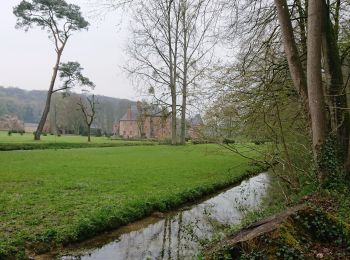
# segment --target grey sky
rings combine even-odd
[[[127,23],[120,24],[120,14],[111,12],[97,18],[91,13],[92,7],[88,0],[67,0],[67,2],[77,4],[82,7],[83,14],[89,21],[91,25],[88,31],[77,32],[70,38],[64,53],[62,61],[79,61],[81,65],[85,68],[84,73],[97,85],[94,93],[121,98],[137,99],[138,94],[133,88],[125,73],[121,67],[127,62],[127,57],[123,50],[126,48],[128,36],[127,29]],[[39,29],[33,29],[26,32],[21,29],[15,29],[16,19],[12,12],[13,6],[18,4],[21,0],[0,0],[0,85],[5,86],[15,86],[26,89],[38,89],[47,90],[50,79],[52,70],[55,59],[55,54],[53,45],[50,41],[46,32]]]

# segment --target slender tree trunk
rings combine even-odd
[[[36,131],[34,136],[34,140],[40,140],[41,135],[49,113],[51,101],[52,96],[54,87],[58,72],[60,61],[63,49],[61,49],[57,51],[57,54],[56,63],[53,69],[53,73],[50,84],[49,89],[47,93],[47,96],[44,110],[42,114],[42,116],[40,120]]]
[[[277,9],[278,17],[282,33],[282,37],[285,51],[287,58],[290,72],[293,83],[297,91],[303,102],[306,113],[309,111],[308,106],[308,98],[307,83],[305,74],[303,70],[301,61],[299,55],[295,40],[291,21],[287,3],[286,0],[274,0]]]
[[[177,96],[173,95],[172,100],[172,139],[171,141],[172,145],[176,145],[177,143],[177,120],[176,115],[177,117],[176,108],[176,97]]]
[[[324,93],[322,85],[321,66],[321,53],[322,31],[322,15],[323,5],[321,0],[309,0],[308,13],[308,33],[307,76],[308,96],[312,130],[313,148],[315,158],[318,163],[321,147],[325,141],[327,133],[326,114],[324,100]]]
[[[171,3],[169,1],[167,8],[168,8],[167,12],[168,18],[167,16],[168,42],[169,63],[169,76],[171,97],[171,102],[172,100],[171,107],[172,111],[171,112],[172,120],[171,124],[172,134],[171,142],[173,145],[176,144],[176,92],[174,84],[174,74],[173,70],[174,68],[173,61],[172,57],[173,57],[172,51],[172,47],[171,26],[171,17],[170,19],[171,11],[171,6],[170,8]]]
[[[91,127],[89,124],[88,129],[88,142],[91,142]]]
[[[184,42],[183,45],[183,74],[182,95],[182,100],[181,121],[181,137],[180,141],[181,145],[186,143],[185,137],[186,139],[186,121],[187,99],[187,91],[188,63],[187,59],[188,43],[188,32],[186,22],[187,1],[183,0],[182,3],[182,22]]]
[[[182,104],[181,121],[181,144],[185,144],[186,142],[186,118],[187,100],[187,89],[183,89],[182,100]]]
[[[307,46],[306,25],[306,18],[304,17],[307,17],[307,5],[304,10],[301,0],[296,0],[296,3],[299,16],[299,23],[300,33],[301,49],[302,53],[301,54],[302,60],[301,62],[304,70],[306,68],[306,64]]]
[[[350,86],[349,82],[350,78],[350,68],[346,66],[347,67],[343,67],[343,75],[344,79],[343,79],[346,96],[347,102],[347,104],[350,104]],[[347,155],[347,158],[345,166],[346,174],[347,172],[347,177],[350,178],[350,137],[349,139]]]
[[[337,0],[336,3],[334,18],[334,34],[335,42],[338,42],[339,30],[340,11],[341,1],[339,0]]]
[[[175,32],[175,37],[173,40],[172,35],[172,29],[171,18],[171,11],[172,5],[174,1],[173,0],[169,0],[167,8],[168,8],[167,13],[168,17],[167,18],[168,40],[169,62],[170,87],[172,104],[171,103],[172,113],[171,111],[172,119],[172,145],[176,145],[177,143],[177,117],[176,119],[177,113],[177,100],[176,85],[177,79],[176,81],[177,76],[176,72],[177,64],[177,53],[178,31],[178,24],[175,29],[176,33]],[[174,50],[172,46],[172,45],[174,41],[175,45]]]

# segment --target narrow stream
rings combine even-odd
[[[79,246],[80,248],[72,249],[71,253],[61,258],[63,260],[89,259],[102,260],[112,260],[160,259],[193,259],[198,253],[200,249],[200,241],[206,238],[210,238],[217,229],[218,225],[238,224],[248,211],[257,209],[260,205],[269,185],[269,177],[266,172],[259,175],[241,183],[241,184],[197,205],[183,209],[175,213],[167,214],[163,216],[154,216],[127,226],[109,234],[93,239]]]

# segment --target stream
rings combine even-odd
[[[201,240],[210,238],[219,231],[218,226],[227,225],[238,224],[249,211],[259,208],[265,195],[266,196],[269,185],[269,177],[267,173],[262,173],[245,181],[239,185],[225,191],[203,202],[189,207],[183,208],[176,212],[150,217],[121,228],[111,233],[105,234],[83,243],[70,250],[70,253],[62,257],[61,260],[76,260],[80,259],[93,260],[110,260],[163,259],[192,259],[196,257],[200,251]]]

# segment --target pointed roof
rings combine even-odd
[[[120,120],[121,121],[137,121],[139,114],[139,112],[136,105],[131,105],[128,109],[128,110]]]

